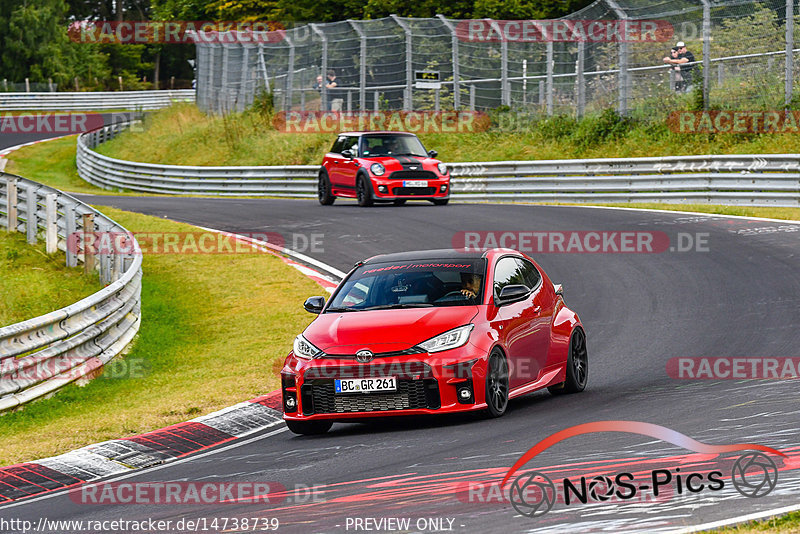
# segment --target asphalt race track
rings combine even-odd
[[[800,393],[797,380],[691,380],[670,378],[666,362],[677,357],[731,357],[756,358],[800,356],[800,224],[637,211],[548,206],[456,204],[438,208],[426,203],[363,209],[346,200],[325,208],[310,200],[101,197],[80,195],[87,203],[116,207],[233,232],[280,232],[290,247],[293,234],[319,234],[321,248],[305,253],[346,272],[356,260],[380,253],[452,246],[454,235],[461,231],[616,232],[665,232],[673,248],[700,234],[701,250],[648,253],[548,253],[532,254],[555,282],[564,283],[566,303],[578,312],[588,333],[589,384],[585,392],[561,398],[542,391],[511,402],[507,415],[491,421],[472,414],[457,417],[393,419],[365,424],[337,424],[323,437],[298,437],[287,431],[249,438],[182,461],[128,475],[125,482],[168,481],[267,482],[288,490],[272,503],[243,500],[216,505],[85,505],[61,493],[0,509],[0,517],[93,520],[257,517],[278,518],[284,532],[356,532],[357,519],[410,518],[410,531],[497,532],[571,532],[668,531],[796,504],[800,483]],[[554,481],[630,472],[642,478],[637,498],[555,503],[548,513],[531,518],[519,515],[509,503],[479,484],[498,481],[524,452],[545,437],[571,426],[600,420],[628,420],[659,424],[708,444],[758,443],[782,450],[788,458],[773,457],[780,473],[775,490],[760,498],[745,498],[730,483],[731,465],[739,454],[698,454],[658,439],[627,433],[596,433],[570,438],[547,449],[522,469],[544,472]],[[643,485],[654,469],[666,469],[676,476],[720,470],[727,482],[722,490],[679,491],[675,483],[666,485],[657,499]]]

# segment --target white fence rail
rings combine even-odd
[[[654,202],[726,204],[760,206],[800,206],[800,154],[773,155],[715,155],[604,159],[454,163],[449,165],[452,173],[452,196],[454,200],[490,201],[591,202]],[[169,194],[239,195],[312,198],[316,195],[317,165],[289,166],[217,167],[163,165],[124,161],[99,154],[92,149],[125,128],[125,124],[117,124],[81,135],[78,140],[77,161],[79,175],[86,181],[103,188]]]
[[[128,345],[139,330],[142,258],[135,240],[122,226],[66,193],[14,175],[0,173],[0,227],[24,233],[31,245],[44,236],[48,253],[65,250],[67,266],[75,266],[82,261],[86,270],[99,271],[101,281],[108,285],[101,290],[69,306],[32,319],[0,328],[0,413],[49,394],[70,383],[96,375],[102,367]],[[111,232],[128,235],[128,254],[110,252],[94,254],[89,240],[79,236],[90,232]]]
[[[151,110],[166,107],[175,101],[195,102],[195,89],[188,90],[129,91],[109,92],[76,92],[0,93],[0,111],[95,111],[117,109],[124,109]]]

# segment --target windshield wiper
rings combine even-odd
[[[402,304],[391,304],[370,306],[365,308],[360,308],[363,310],[392,309],[413,308],[429,307],[433,307],[434,305],[430,303],[406,303]]]
[[[358,311],[361,309],[350,307],[330,307],[324,311],[329,312],[347,312]]]

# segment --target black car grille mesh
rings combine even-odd
[[[437,188],[435,187],[395,187],[392,191],[394,195],[401,196],[428,196],[436,194]]]
[[[397,171],[392,173],[389,178],[393,180],[398,179],[403,179],[407,180],[412,179],[424,179],[428,180],[437,179],[436,174],[430,171],[416,170],[418,171],[406,170],[401,171]]]
[[[436,409],[440,407],[438,385],[435,379],[418,380],[400,379],[398,383],[398,391],[391,393],[375,393],[336,395],[333,380],[315,380],[310,383],[306,383],[302,388],[302,408],[305,415],[318,414],[347,413],[400,410],[407,409]]]
[[[416,346],[405,350],[379,353],[375,353],[373,359],[385,358],[418,354],[426,353],[425,349]],[[355,354],[334,354],[322,353],[315,358],[326,359],[355,359]]]

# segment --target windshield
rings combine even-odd
[[[442,260],[407,261],[364,265],[354,272],[336,293],[325,312],[359,311],[374,309],[383,309],[478,305],[482,294],[485,266],[485,260],[459,260],[446,259]]]
[[[427,157],[424,147],[418,138],[412,135],[400,135],[384,134],[382,135],[367,135],[362,137],[362,156],[367,157],[390,156],[404,155],[411,156]]]

